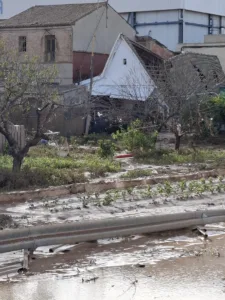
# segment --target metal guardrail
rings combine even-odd
[[[152,233],[157,232],[171,230],[182,229],[190,227],[220,222],[225,222],[225,210],[212,210],[208,211],[203,211],[156,216],[139,217],[112,219],[107,219],[99,221],[94,221],[74,223],[55,225],[41,226],[0,232],[0,253],[2,253],[25,249],[36,249],[37,247],[61,244],[72,244],[80,242],[86,242],[100,239],[131,235],[136,234]]]

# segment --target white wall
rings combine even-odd
[[[225,16],[225,0],[157,0],[111,0],[109,3],[119,12],[136,12],[147,11],[166,10],[181,9],[185,9],[193,11],[198,11],[210,14],[222,15]]]
[[[184,9],[188,10],[197,11],[209,14],[220,15],[225,16],[225,1],[223,0],[184,0]]]
[[[170,24],[166,25],[151,25],[137,26],[136,29],[139,36],[150,36],[165,45],[171,50],[175,50],[176,46],[178,42],[178,35],[179,29],[178,24]],[[178,21],[179,17],[179,11],[177,10],[178,11],[170,10],[172,11],[150,12],[141,12],[136,14],[136,20],[138,24],[148,23],[165,22]]]
[[[114,48],[114,51],[111,56],[112,60],[107,63],[105,72],[103,77],[95,81],[93,87],[93,95],[107,95],[116,98],[122,98],[130,100],[146,100],[152,92],[154,88],[154,84],[151,80],[149,76],[135,54],[124,40],[120,40],[118,46],[119,47]],[[122,60],[127,59],[127,63],[125,66]]]
[[[82,19],[78,21],[75,25],[73,29],[73,51],[80,51],[91,52],[94,44],[94,52],[99,53],[109,54],[119,34],[122,33],[124,34],[132,40],[136,39],[135,38],[135,30],[117,13],[111,8],[109,8],[106,14],[106,7],[102,7],[97,11],[94,12]],[[95,39],[94,43],[91,42],[93,36],[95,32]]]
[[[136,12],[151,11],[160,10],[177,9],[181,8],[183,0],[132,0],[112,0],[108,2],[119,12]]]

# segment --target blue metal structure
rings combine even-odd
[[[0,0],[0,14],[3,14],[3,0]]]

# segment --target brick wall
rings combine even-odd
[[[26,54],[34,56],[34,55],[40,57],[43,62],[45,57],[45,35],[55,35],[56,41],[56,63],[65,63],[72,62],[72,27],[58,27],[56,28],[27,28],[0,29],[0,39],[4,40],[5,43],[9,49],[19,50],[19,36],[26,36],[27,40],[27,50]]]
[[[73,81],[78,82],[85,79],[90,78],[90,73],[91,57],[91,53],[83,52],[74,52],[73,55]],[[108,58],[108,54],[103,54],[95,53],[93,61],[94,69],[94,76],[97,76],[101,74]]]
[[[148,49],[152,51],[154,53],[160,56],[161,58],[166,59],[170,58],[170,57],[174,56],[173,52],[168,49],[168,48],[157,41],[153,39],[150,37],[136,37],[136,41],[140,44],[144,46]]]

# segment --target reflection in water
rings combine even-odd
[[[127,242],[122,242],[117,245],[104,245],[100,242],[98,247],[87,249],[84,255],[88,261],[92,260],[97,263],[92,266],[89,265],[88,272],[85,264],[80,268],[81,273],[78,277],[77,270],[77,265],[68,261],[67,268],[59,270],[56,263],[53,268],[55,273],[47,273],[29,277],[25,277],[19,282],[0,283],[0,300],[114,300],[118,299],[127,300],[149,300],[153,299],[166,300],[220,300],[225,299],[225,235],[212,237],[213,240],[206,242],[195,237],[189,238],[181,236],[157,239],[144,238]],[[200,249],[202,251],[196,251],[197,255],[187,256],[183,257],[184,254],[194,250]],[[94,277],[99,277],[96,281],[85,282]],[[46,260],[35,260],[40,264],[45,264]],[[70,254],[74,261],[76,252]],[[143,263],[142,268],[138,267],[139,262]]]
[[[143,300],[156,299],[165,300],[169,299],[174,300],[220,300],[224,298],[225,283],[222,279],[225,273],[225,269],[218,259],[214,258],[206,258],[184,258],[177,261],[165,261],[153,266],[146,266],[146,268],[139,268],[135,266],[98,269],[94,271],[94,275],[100,277],[96,282],[82,283],[82,276],[68,279],[64,279],[59,277],[50,277],[46,275],[37,278],[31,277],[24,282],[16,283],[5,283],[0,285],[0,299],[9,300],[113,300],[117,299],[130,300]],[[90,273],[83,275],[84,279],[92,278],[93,274]]]

